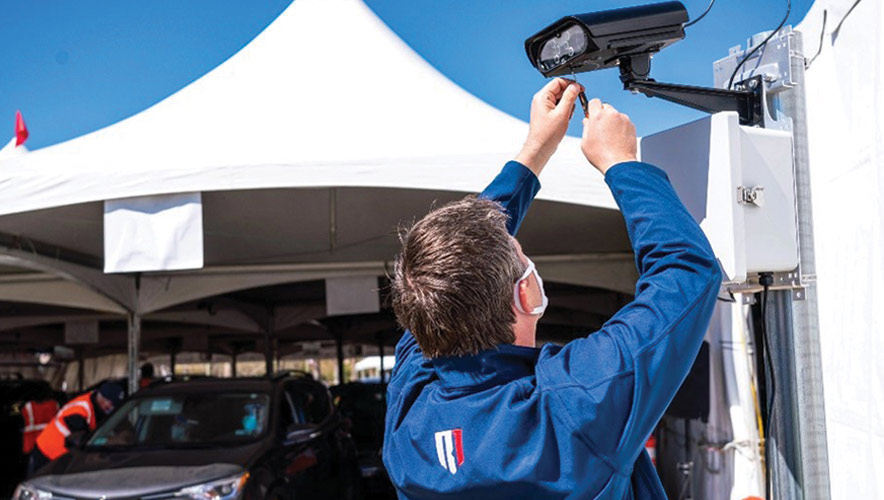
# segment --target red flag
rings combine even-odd
[[[16,115],[16,123],[15,127],[16,141],[16,146],[22,145],[27,139],[29,135],[28,131],[23,119],[21,112],[17,110]]]

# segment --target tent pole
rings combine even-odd
[[[378,333],[377,338],[378,345],[379,365],[380,376],[379,377],[381,385],[385,383],[385,377],[384,354],[384,339],[382,333]]]
[[[173,351],[170,352],[170,373],[173,377],[175,374],[177,352],[173,350]]]
[[[273,364],[272,341],[273,333],[269,325],[264,329],[264,345],[265,365],[266,377],[273,377]]]
[[[264,323],[264,344],[265,366],[266,376],[272,378],[274,373],[273,367],[274,355],[274,324],[275,326],[274,309],[271,307],[267,307],[263,317]]]
[[[141,317],[139,313],[130,312],[128,315],[128,371],[128,394],[132,396],[138,389],[138,384],[139,368],[138,363],[141,334]]]
[[[282,366],[281,351],[279,345],[279,338],[275,337],[273,346],[275,355],[276,371],[282,371]]]
[[[85,388],[85,382],[84,351],[84,347],[79,347],[77,351],[78,357],[78,390],[82,392]]]
[[[231,356],[231,372],[232,378],[236,378],[237,376],[237,360],[238,354],[235,350]]]
[[[336,346],[337,362],[338,384],[342,384],[345,383],[344,376],[344,364],[343,341],[343,334],[339,333],[335,333]]]

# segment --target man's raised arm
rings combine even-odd
[[[508,216],[507,228],[511,236],[515,236],[534,197],[540,189],[538,177],[548,161],[566,134],[569,121],[578,95],[584,89],[579,84],[558,78],[551,81],[535,94],[532,100],[529,129],[529,134],[522,149],[513,161],[508,162],[500,173],[479,196],[500,202]]]
[[[709,322],[720,282],[720,270],[707,239],[679,199],[662,170],[635,160],[636,144],[635,130],[629,119],[609,106],[594,100],[584,124],[583,151],[589,161],[602,172],[624,217],[640,274],[634,301],[623,308],[596,333],[571,342],[538,364],[538,379],[544,378],[547,386],[563,387],[562,399],[568,401],[567,409],[576,430],[610,464],[626,474],[631,469],[646,440],[683,381],[696,357]]]

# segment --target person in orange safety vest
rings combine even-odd
[[[28,475],[31,476],[48,463],[68,453],[66,438],[74,433],[94,431],[100,422],[117,407],[122,403],[125,398],[124,390],[119,384],[112,382],[105,382],[98,389],[74,398],[65,405],[61,409],[37,437],[36,444],[30,456]]]
[[[38,436],[46,426],[54,417],[59,409],[58,402],[53,399],[45,399],[28,401],[21,407],[21,415],[24,423],[22,437],[23,453],[26,455],[30,453],[34,447]]]

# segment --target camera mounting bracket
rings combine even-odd
[[[761,77],[755,77],[743,83],[751,90],[728,90],[658,82],[648,77],[650,70],[650,53],[619,57],[620,78],[625,89],[651,97],[655,97],[712,114],[724,111],[734,111],[738,113],[741,124],[753,126],[762,124],[764,116]]]
[[[788,272],[776,272],[770,273],[774,281],[769,286],[769,290],[791,290],[793,300],[801,301],[806,300],[807,288],[814,285],[816,281],[816,275],[810,274],[801,275],[799,269]],[[753,294],[763,291],[764,287],[760,282],[760,273],[752,273],[745,282],[738,282],[724,281],[721,286],[719,300],[736,301],[734,294],[741,294],[744,305],[755,303]]]

